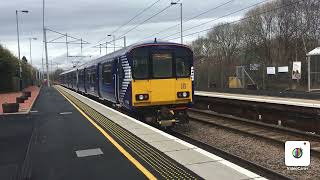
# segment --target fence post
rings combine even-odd
[[[308,92],[312,91],[311,90],[311,82],[310,69],[311,69],[310,66],[310,57],[309,55],[307,59],[308,63]]]

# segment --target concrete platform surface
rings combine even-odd
[[[26,154],[33,129],[34,124],[32,119],[27,115],[11,115],[7,116],[0,116],[0,180],[14,179],[18,178],[21,173],[22,168],[25,160]]]
[[[68,93],[73,97],[92,108],[101,114],[119,125],[123,128],[129,131],[152,146],[195,173],[205,179],[264,179],[264,178],[254,173],[236,165],[226,160],[188,143],[181,140],[166,133],[119,112],[81,95],[75,92],[60,86],[56,87]]]
[[[34,180],[70,180],[75,179],[79,180],[98,179],[146,179],[146,177],[124,156],[77,110],[57,91],[53,88],[48,88],[44,87],[41,92],[38,100],[32,110],[35,112],[30,115],[34,121],[36,129],[36,139],[32,146],[31,154],[32,164],[32,174],[31,178]]]

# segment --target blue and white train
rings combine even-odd
[[[177,123],[184,123],[188,122],[186,112],[187,109],[192,105],[194,92],[193,53],[191,49],[185,45],[168,42],[155,42],[137,43],[114,52],[98,58],[80,66],[60,74],[60,83],[64,86],[83,94],[105,100],[117,106],[135,113],[142,119],[150,123],[155,123],[164,126],[171,126]]]

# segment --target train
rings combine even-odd
[[[194,92],[194,83],[193,52],[188,46],[176,43],[155,40],[153,41],[138,43],[128,46],[109,54],[105,55],[73,68],[60,74],[59,81],[61,85],[84,95],[94,97],[112,104],[114,107],[123,109],[136,115],[140,120],[163,127],[171,127],[177,124],[183,124],[188,123],[187,109],[193,106]]]

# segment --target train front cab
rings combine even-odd
[[[142,112],[144,121],[156,123],[162,126],[171,126],[176,123],[187,123],[188,121],[186,111],[192,104],[193,98],[193,68],[193,54],[191,50],[185,46],[173,45],[153,45],[149,46],[139,47],[132,50],[129,55],[132,65],[132,105],[138,112]]]

